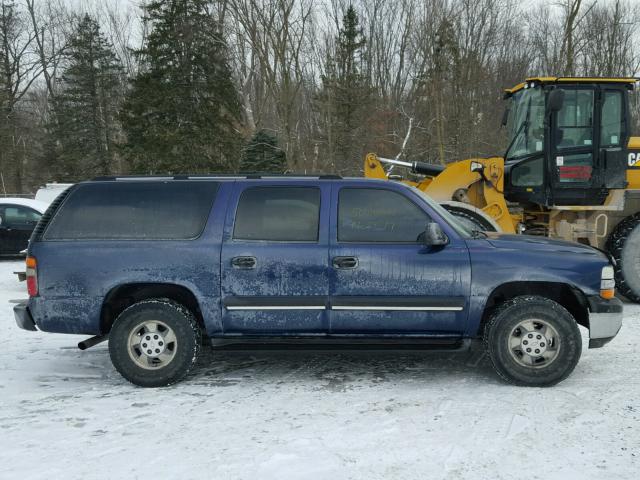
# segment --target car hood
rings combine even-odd
[[[607,256],[601,251],[589,246],[571,242],[538,236],[526,235],[504,234],[492,232],[486,232],[487,236],[487,241],[496,248],[515,249],[522,249],[559,254],[566,253],[576,254],[607,259]]]

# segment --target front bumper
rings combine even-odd
[[[17,324],[21,329],[31,331],[37,331],[35,323],[32,316],[28,309],[26,300],[19,303],[14,306],[14,316]]]
[[[615,298],[608,300],[603,299],[598,296],[588,296],[589,310],[589,348],[599,348],[605,345],[615,337],[621,328],[623,315],[623,304],[619,299]]]

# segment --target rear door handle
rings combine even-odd
[[[332,264],[334,268],[339,269],[355,269],[358,265],[358,261],[357,257],[347,256],[337,256],[332,259]]]
[[[257,263],[256,258],[252,256],[240,256],[232,258],[231,263],[234,268],[241,269],[254,269]]]

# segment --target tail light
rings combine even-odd
[[[612,266],[605,266],[602,270],[601,277],[600,296],[605,299],[610,299],[614,298],[615,294],[615,287],[614,270]]]
[[[27,290],[30,297],[37,296],[38,294],[37,266],[36,258],[32,257],[26,257],[26,276]]]

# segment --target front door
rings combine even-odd
[[[287,334],[324,335],[328,329],[327,301],[328,293],[328,221],[320,219],[329,215],[328,206],[331,185],[304,181],[297,185],[277,183],[269,184],[262,181],[237,183],[231,203],[237,208],[229,208],[221,256],[223,325],[224,335],[283,335]]]
[[[417,241],[428,222],[433,220],[448,228],[418,193],[401,187],[389,188],[382,187],[342,186],[336,184],[334,190],[330,255],[331,263],[330,274],[330,330],[332,334],[385,334],[458,335],[464,331],[467,315],[470,280],[470,261],[465,241],[450,230],[448,245],[428,248]]]
[[[28,207],[16,205],[7,204],[5,205],[0,205],[0,253],[7,255],[16,255],[21,251],[27,248],[29,239],[34,228],[41,216],[38,212]]]

